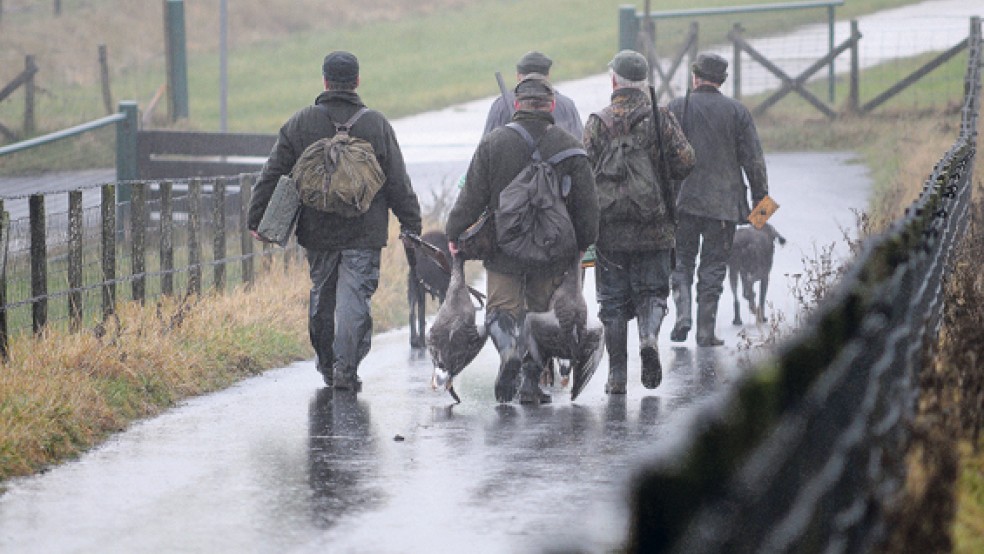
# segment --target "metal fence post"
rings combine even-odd
[[[183,0],[167,0],[165,19],[166,28],[165,30],[167,62],[168,103],[170,110],[169,116],[171,121],[189,117],[185,22]]]
[[[636,13],[636,9],[634,5],[622,5],[619,9],[619,39],[618,50],[634,49],[637,35],[639,31],[639,22]]]

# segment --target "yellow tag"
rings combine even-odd
[[[767,195],[755,206],[748,218],[748,221],[757,229],[761,229],[767,221],[775,212],[780,207],[771,197]]]

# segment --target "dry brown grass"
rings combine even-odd
[[[153,415],[183,398],[218,389],[267,368],[311,355],[306,342],[306,292],[302,267],[296,265],[286,272],[274,271],[264,276],[250,289],[240,288],[222,296],[171,298],[142,307],[137,304],[121,305],[117,316],[102,326],[76,334],[51,330],[36,339],[25,337],[11,343],[10,359],[0,371],[0,478],[30,473],[91,447],[110,433],[121,430],[132,420]]]

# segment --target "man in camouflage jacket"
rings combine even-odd
[[[597,187],[604,186],[598,174],[610,143],[614,137],[628,134],[632,128],[643,125],[651,138],[649,155],[657,180],[652,186],[661,187],[662,193],[655,195],[658,205],[651,207],[657,217],[653,220],[618,219],[602,210],[597,244],[596,281],[597,298],[600,305],[599,318],[604,325],[606,346],[609,356],[609,376],[605,391],[611,394],[625,394],[627,377],[627,322],[637,316],[642,366],[642,383],[648,388],[658,387],[662,374],[657,345],[658,332],[666,311],[675,235],[675,224],[672,214],[672,190],[669,181],[685,178],[695,163],[694,152],[673,116],[664,108],[659,108],[659,140],[652,132],[653,110],[647,88],[649,69],[647,60],[637,52],[625,50],[617,54],[609,64],[613,90],[612,103],[601,112],[590,116],[585,128],[584,143],[595,170]]]
[[[670,339],[676,342],[684,341],[692,325],[691,308],[691,289],[696,268],[697,318],[696,342],[698,346],[718,346],[724,343],[715,336],[715,320],[736,227],[739,222],[746,222],[749,214],[748,187],[755,205],[768,194],[767,173],[762,149],[751,114],[741,103],[722,94],[719,88],[726,78],[727,60],[715,54],[699,54],[693,66],[693,90],[684,98],[677,98],[669,103],[669,108],[680,122],[697,155],[697,164],[692,173],[680,184],[677,206],[679,225],[677,233],[677,264],[673,276],[673,293],[676,306],[676,320]],[[698,253],[701,265],[695,268]]]
[[[486,327],[500,355],[501,361],[495,388],[496,400],[507,403],[520,391],[520,402],[549,402],[549,396],[538,387],[542,368],[525,356],[527,347],[524,329],[526,313],[548,311],[551,298],[575,260],[558,260],[551,263],[535,264],[525,263],[500,251],[483,262],[487,275]],[[465,182],[449,214],[445,229],[451,252],[457,256],[457,238],[487,210],[494,211],[498,208],[500,194],[529,163],[531,152],[527,142],[515,131],[506,127],[498,127],[482,137],[468,168]],[[512,121],[519,124],[537,140],[542,159],[548,159],[556,153],[581,146],[579,141],[553,122],[554,89],[542,75],[531,75],[515,86],[515,112]],[[584,155],[575,155],[558,163],[555,168],[558,176],[570,176],[571,187],[566,199],[566,206],[573,224],[579,256],[596,240],[598,228],[598,204],[590,164]],[[522,390],[518,391],[519,370],[522,369]]]
[[[353,126],[349,133],[371,144],[385,176],[385,182],[365,213],[356,217],[344,217],[302,205],[296,231],[298,242],[306,250],[312,283],[309,310],[309,335],[317,357],[317,368],[327,385],[339,389],[361,391],[361,381],[357,374],[358,366],[369,350],[372,336],[371,298],[378,286],[381,250],[387,242],[390,209],[395,214],[403,230],[419,233],[422,225],[419,202],[407,175],[401,150],[391,125],[382,114],[369,110]],[[289,174],[297,160],[307,147],[318,140],[336,134],[333,122],[342,124],[364,105],[355,90],[359,83],[359,66],[355,55],[337,50],[326,56],[322,69],[325,91],[318,96],[314,104],[298,111],[281,127],[277,141],[252,191],[247,226],[259,240],[256,230],[281,175]]]

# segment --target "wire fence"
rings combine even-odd
[[[297,254],[297,248],[275,249],[266,245],[257,253],[245,220],[250,190],[258,174],[245,174],[234,177],[109,184],[0,200],[5,205],[27,200],[28,214],[5,219],[0,240],[6,247],[0,270],[0,324],[5,332],[0,333],[0,351],[6,351],[8,336],[30,331],[37,332],[50,325],[77,328],[96,324],[115,311],[116,302],[135,300],[145,302],[166,295],[217,292],[254,280],[256,258],[262,259],[261,269],[269,267],[275,257],[282,257],[287,264]],[[117,202],[119,187],[130,188],[131,201]]]
[[[982,44],[979,21],[969,37],[959,138],[934,167],[919,197],[886,233],[869,240],[849,273],[796,336],[781,347],[779,355],[740,381],[721,404],[701,412],[694,441],[673,457],[656,461],[639,473],[633,505],[631,551],[705,553],[738,552],[864,552],[873,550],[886,537],[886,514],[905,482],[905,456],[910,442],[921,373],[928,370],[941,325],[944,277],[967,225],[975,160],[981,84]]]

